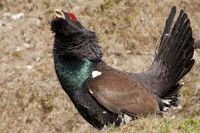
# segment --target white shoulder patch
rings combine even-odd
[[[98,71],[93,71],[92,74],[92,78],[94,78],[101,75],[102,73]]]
[[[92,94],[94,93],[90,90],[88,91]]]

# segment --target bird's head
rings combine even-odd
[[[59,9],[58,9],[54,11],[54,15],[55,17],[51,22],[51,30],[55,33],[54,46],[54,50],[57,55],[64,57],[68,57],[72,58],[73,57],[78,58],[83,60],[86,59],[94,61],[100,61],[102,56],[102,54],[101,47],[99,46],[97,37],[95,33],[89,30],[82,26],[80,22],[77,19],[75,15],[71,13],[67,13]]]
[[[52,20],[51,25],[51,30],[56,33],[62,33],[66,34],[78,32],[85,30],[85,29],[77,19],[75,15],[71,13],[67,13],[59,9],[57,9],[54,11],[54,15],[55,19]]]

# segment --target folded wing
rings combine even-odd
[[[146,89],[142,85],[138,83],[130,77],[126,75],[126,74],[116,70],[115,69],[108,66],[103,65],[103,67],[99,66],[98,66],[96,70],[100,74],[96,77],[89,79],[88,84],[88,88],[90,92],[96,99],[100,104],[112,112],[121,115],[119,114],[125,113],[132,116],[141,115],[146,116],[146,115],[159,112],[159,109],[157,101],[155,97]]]

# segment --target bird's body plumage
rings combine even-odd
[[[95,64],[88,60],[87,59],[83,60],[78,59],[78,58],[74,60],[70,59],[65,59],[59,58],[55,52],[54,50],[54,55],[55,67],[57,75],[62,87],[69,96],[72,101],[77,109],[84,118],[95,127],[100,129],[109,124],[114,123],[118,125],[122,122],[121,118],[118,118],[118,115],[111,112],[99,104],[89,92],[87,86],[87,81],[91,76],[92,71],[96,68]]]
[[[170,32],[171,26],[177,9],[173,7],[166,23],[157,54],[151,68],[147,71],[142,73],[128,73],[119,71],[109,66],[104,62],[102,60],[102,52],[95,33],[88,30],[83,27],[73,14],[67,13],[61,10],[56,10],[55,13],[57,18],[52,21],[51,26],[52,31],[56,33],[55,38],[53,51],[56,74],[62,87],[68,95],[77,109],[84,118],[87,121],[95,127],[101,129],[105,126],[111,124],[119,125],[125,123],[134,118],[141,115],[146,116],[150,114],[159,114],[163,111],[165,111],[165,107],[176,106],[178,98],[178,91],[182,86],[177,82],[190,71],[194,63],[193,57],[194,49],[194,41],[192,37],[192,32],[189,20],[186,14],[182,10],[171,33]],[[169,100],[169,103],[164,102],[161,100]]]

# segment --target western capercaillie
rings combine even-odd
[[[68,13],[61,10],[55,10],[55,14],[56,18],[51,21],[51,29],[55,34],[53,52],[56,74],[63,89],[68,95],[76,108],[86,121],[87,121],[95,127],[101,129],[105,126],[110,124],[121,125],[140,115],[145,116],[152,114],[161,114],[162,111],[167,111],[167,108],[173,106],[177,106],[177,101],[179,97],[178,92],[182,85],[178,83],[180,79],[184,77],[191,69],[194,63],[193,55],[194,51],[194,40],[192,36],[192,30],[190,26],[190,21],[186,14],[182,9],[179,15],[172,30],[171,28],[176,12],[176,7],[173,7],[169,16],[167,19],[158,50],[151,68],[147,71],[140,73],[130,73],[122,72],[111,67],[102,60],[102,55],[101,47],[99,46],[97,37],[95,33],[83,27],[74,14]]]

